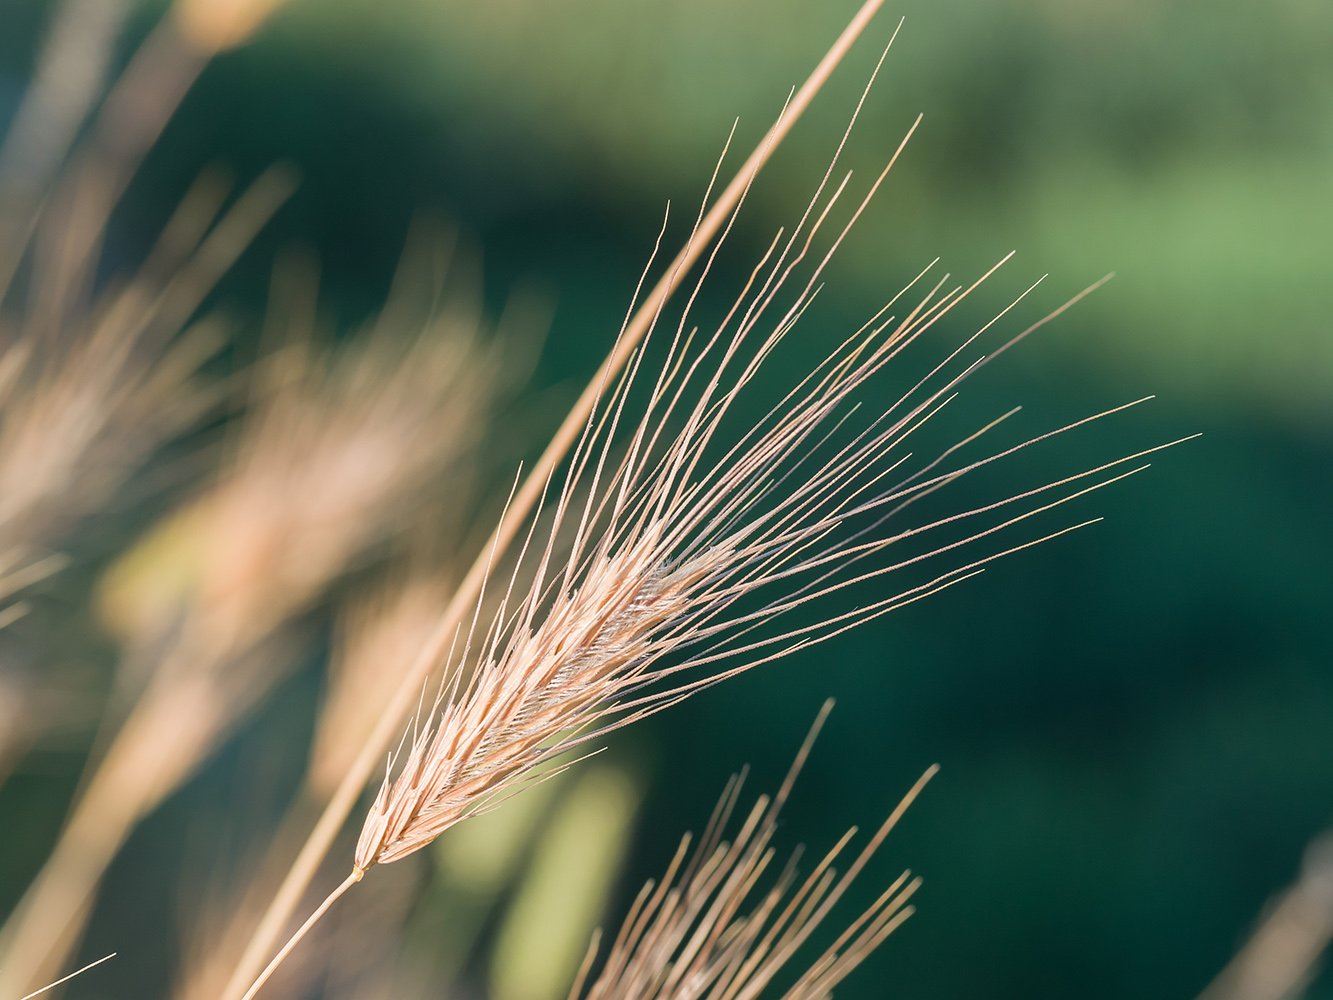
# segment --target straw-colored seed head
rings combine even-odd
[[[624,687],[625,677],[652,655],[654,634],[689,608],[689,586],[702,569],[688,566],[672,572],[644,568],[631,556],[614,560],[583,587],[558,599],[540,628],[516,642],[503,661],[481,671],[467,699],[432,736],[414,744],[395,782],[381,791],[359,839],[355,862],[361,869],[398,859],[424,846],[466,815],[489,804],[494,794],[547,758],[550,746],[583,724],[589,712]]]
[[[965,561],[862,605],[785,631],[769,627],[789,612],[840,590],[943,555],[1086,492],[1086,488],[974,529],[967,524],[1102,470],[1095,469],[992,504],[883,531],[935,490],[1032,442],[952,467],[953,455],[1000,421],[909,467],[909,440],[952,399],[959,382],[1046,320],[971,363],[959,355],[996,321],[967,338],[885,411],[858,430],[846,428],[854,394],[945,317],[994,271],[966,287],[947,288],[947,275],[896,314],[892,310],[925,272],[825,356],[822,362],[734,444],[723,444],[719,431],[738,398],[811,304],[827,255],[785,304],[778,299],[846,185],[844,180],[820,212],[817,197],[785,244],[780,233],[716,331],[696,347],[686,306],[656,377],[642,374],[646,345],[637,348],[619,385],[605,387],[553,499],[553,520],[536,543],[534,521],[517,565],[536,565],[518,594],[515,568],[498,611],[484,625],[476,618],[445,660],[447,682],[421,729],[387,776],[364,824],[354,860],[357,872],[417,851],[453,824],[535,779],[555,757],[737,672],[825,639],[963,579],[1004,552]],[[641,415],[621,438],[619,421],[639,405]],[[898,561],[866,560],[911,546]],[[878,180],[846,226],[862,212]]]
[[[948,287],[949,275],[900,305],[933,264],[823,358],[759,419],[741,419],[736,402],[813,303],[828,261],[876,193],[916,125],[809,273],[793,279],[850,181],[850,173],[827,196],[838,153],[790,235],[780,231],[712,333],[700,335],[690,313],[768,144],[757,150],[711,211],[701,211],[690,241],[640,310],[632,307],[608,359],[513,500],[517,515],[503,514],[489,551],[468,575],[409,677],[418,683],[434,667],[446,678],[429,713],[419,713],[407,751],[389,759],[386,775],[361,831],[352,872],[303,923],[243,994],[249,1000],[331,906],[374,866],[419,851],[451,825],[550,773],[561,756],[728,677],[824,640],[975,574],[990,561],[1064,533],[1071,527],[977,557],[962,555],[965,547],[1131,473],[1080,488],[1063,488],[1141,456],[1131,456],[969,510],[919,518],[916,503],[964,475],[1102,414],[967,462],[957,454],[1005,419],[1003,415],[939,452],[913,456],[918,431],[952,401],[960,382],[1080,299],[1082,294],[985,354],[968,356],[973,344],[1037,286],[1032,285],[988,324],[904,379],[909,389],[863,424],[849,424],[860,391],[974,292],[1009,256],[969,286]],[[667,328],[661,368],[645,363],[667,297],[689,265],[698,260],[701,271],[674,330]],[[889,895],[847,933],[865,926],[852,951],[859,955],[893,929],[902,897]],[[794,100],[799,111],[879,3],[870,0]],[[521,536],[525,518],[528,528],[494,614],[481,615],[496,558]],[[863,584],[863,603],[774,627],[787,613]],[[821,998],[853,959],[849,951],[811,969],[800,998]],[[926,580],[897,587],[869,583],[919,565]],[[321,832],[312,842],[312,858],[327,848],[332,835]],[[640,994],[683,999],[705,994],[662,990]],[[354,772],[344,787],[354,791],[363,774]],[[458,610],[473,607],[470,625]],[[785,114],[773,134],[785,135]]]
[[[734,833],[727,834],[745,776],[733,776],[692,853],[687,833],[660,883],[649,881],[639,894],[591,983],[583,989],[600,945],[596,934],[568,1000],[700,1000],[705,997],[752,1000],[761,994],[830,913],[936,770],[928,769],[839,877],[833,866],[854,839],[854,827],[801,879],[796,869],[799,850],[765,889],[762,883],[775,858],[774,842],[780,813],[832,702],[826,704],[776,796],[760,796]],[[904,871],[796,980],[784,1000],[822,1000],[913,912],[907,903],[921,884]]]

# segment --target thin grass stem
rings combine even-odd
[[[508,511],[450,601],[430,642],[408,672],[316,824],[258,926],[220,1000],[238,1000],[276,940],[395,737],[420,688],[476,600],[483,585],[490,552],[504,553],[544,492],[557,467],[577,441],[601,398],[602,387],[626,365],[667,301],[743,199],[755,177],[881,7],[884,0],[867,0],[789,103],[763,141],[753,151],[700,222],[697,230],[629,321],[613,349],[597,371],[514,496]]]

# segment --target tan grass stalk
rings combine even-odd
[[[238,442],[234,467],[198,501],[201,557],[198,579],[176,634],[146,688],[91,777],[50,859],[1,933],[6,955],[0,966],[0,996],[6,982],[30,982],[65,957],[68,929],[79,927],[103,871],[133,826],[191,773],[244,713],[259,701],[281,675],[259,648],[285,622],[306,607],[367,548],[389,537],[415,510],[428,487],[475,443],[484,421],[503,348],[482,345],[470,307],[460,315],[443,310],[405,347],[386,332],[322,358],[305,344],[283,351],[266,370],[269,392],[259,401]]]
[[[602,398],[604,385],[625,367],[661,310],[728,221],[761,168],[788,133],[881,6],[884,0],[867,0],[784,109],[773,127],[694,227],[691,237],[626,323],[616,343],[513,496],[483,555],[476,560],[445,610],[433,636],[402,681],[310,835],[257,928],[221,1000],[238,1000],[259,972],[309,884],[416,699],[420,686],[439,662],[458,626],[464,621],[481,594],[491,560],[507,551],[533,509],[539,505],[548,480],[580,435],[590,415]]]
[[[19,1000],[31,1000],[35,997],[63,984],[116,956],[115,951],[84,966],[49,984],[29,993]]]
[[[269,986],[275,995],[299,999],[318,993],[326,997],[366,995],[366,989],[389,979],[404,924],[419,894],[428,860],[423,857],[418,865],[404,865],[394,876],[366,886],[358,904],[331,915],[307,940],[307,946],[281,969]],[[215,1000],[245,939],[241,938],[228,951],[226,937],[248,905],[262,905],[268,898],[251,890],[261,888],[262,879],[280,876],[281,870],[267,870],[272,859],[266,853],[257,867],[245,862],[235,866],[224,866],[209,876],[206,884],[181,893],[181,914],[186,927],[182,975],[171,994],[181,1000]]]
[[[1002,262],[970,285],[947,288],[947,276],[891,313],[924,273],[848,337],[737,442],[724,446],[717,434],[740,395],[808,308],[831,257],[897,160],[905,139],[810,273],[794,278],[850,177],[825,198],[837,156],[791,235],[779,233],[717,329],[696,349],[689,314],[699,283],[669,338],[661,371],[638,388],[647,342],[640,343],[618,383],[601,387],[558,488],[548,474],[555,520],[544,540],[529,530],[518,563],[535,562],[531,586],[516,592],[512,576],[493,619],[459,624],[444,660],[449,681],[389,772],[362,828],[351,875],[328,902],[347,891],[369,868],[419,851],[448,827],[515,792],[561,755],[735,674],[824,640],[973,575],[992,560],[1045,539],[968,560],[851,611],[824,613],[810,624],[770,628],[782,616],[842,590],[946,555],[1132,473],[1110,472],[1139,454],[983,506],[881,532],[922,499],[962,476],[1084,422],[1079,422],[961,465],[954,453],[993,427],[996,421],[932,458],[909,465],[908,440],[953,398],[961,381],[1071,305],[1072,301],[969,364],[964,352],[1028,293],[952,350],[892,406],[858,432],[844,429],[855,393],[969,296]],[[612,452],[627,410],[643,408],[617,458]],[[894,561],[864,563],[893,546],[909,550]],[[271,971],[310,924],[309,920],[269,967]],[[567,529],[573,533],[567,550],[556,545]]]
[[[127,0],[64,0],[58,6],[32,78],[0,147],[0,273],[5,273],[25,241],[36,208],[65,159],[80,129],[104,88],[115,43],[131,6]]]
[[[294,856],[309,824],[332,794],[350,762],[349,756],[364,740],[401,677],[432,630],[449,592],[443,581],[420,572],[408,572],[350,603],[340,616],[330,662],[328,683],[317,721],[306,777],[253,874],[212,908],[220,914],[196,941],[175,994],[179,1000],[214,1000],[227,981],[270,894],[273,883],[280,879]]]
[[[180,337],[206,293],[291,190],[289,171],[267,173],[214,225],[228,191],[214,175],[205,175],[187,196],[139,271],[98,290],[91,283],[105,220],[129,176],[174,106],[158,85],[181,68],[166,53],[168,41],[146,43],[101,109],[90,137],[68,167],[51,180],[100,85],[107,53],[123,14],[110,4],[71,3],[63,12],[21,113],[0,152],[0,306],[8,306],[9,279],[25,254],[32,258],[19,316],[0,312],[0,597],[59,567],[60,559],[47,551],[75,522],[99,508],[156,447],[191,424],[217,398],[194,378],[198,367],[219,345],[216,324],[200,323]],[[76,92],[55,94],[59,66],[80,63]]]
[[[30,236],[34,233],[39,290],[37,316],[45,330],[58,327],[61,315],[85,290],[108,218],[139,164],[212,56],[249,38],[280,5],[280,0],[179,0],[137,50],[97,112],[88,137],[47,192],[46,181],[62,157],[98,86],[84,83],[82,96],[65,104],[41,100],[43,79],[36,80],[34,115],[42,115],[53,135],[42,150],[16,150],[10,162],[36,161],[28,168],[22,196],[8,204],[0,234],[0,299],[4,299]],[[97,55],[115,36],[127,5],[117,0],[107,0],[95,14],[83,16],[85,35],[74,40],[80,47],[73,61],[82,77],[106,57]],[[22,121],[26,135],[41,131]]]
[[[833,865],[851,843],[858,830],[851,828],[802,880],[796,871],[799,849],[765,890],[760,889],[777,855],[772,843],[780,813],[832,704],[827,701],[776,796],[760,796],[730,841],[724,838],[742,788],[745,773],[731,778],[698,844],[690,855],[691,835],[686,834],[660,883],[649,880],[638,895],[605,958],[598,976],[584,990],[584,982],[598,952],[599,936],[595,936],[569,998],[582,1000],[755,1000],[825,919],[938,768],[932,765],[919,779],[839,877]],[[783,1000],[821,1000],[913,913],[907,903],[922,882],[905,871],[828,946],[783,996]]]
[[[351,757],[365,741],[401,677],[432,632],[451,589],[440,579],[420,575],[391,583],[348,608],[340,623],[337,645],[330,663],[329,678],[313,741],[307,781],[316,799],[327,802],[351,763]]]
[[[84,301],[107,221],[134,172],[209,59],[207,55],[184,39],[169,17],[158,24],[135,53],[100,106],[86,138],[26,219],[19,215],[10,229],[15,237],[0,257],[0,299],[4,298],[30,238],[34,264],[33,314],[27,326],[45,336],[60,328],[67,311]]]

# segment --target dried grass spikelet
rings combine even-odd
[[[471,301],[455,308],[439,305],[406,344],[401,326],[383,328],[333,353],[318,354],[307,344],[291,345],[265,366],[265,383],[238,439],[234,463],[201,499],[197,529],[203,533],[195,585],[157,668],[86,786],[53,856],[0,936],[6,951],[2,976],[29,981],[62,950],[57,938],[70,926],[79,925],[101,873],[135,822],[189,775],[247,710],[265,696],[281,673],[261,647],[283,623],[302,610],[370,547],[390,536],[448,470],[476,444],[500,376],[501,345],[482,336]]]
[[[198,377],[198,369],[220,346],[223,334],[217,319],[191,321],[204,297],[293,188],[292,172],[280,167],[264,174],[220,216],[230,184],[216,172],[205,173],[187,194],[141,267],[126,281],[111,285],[81,308],[64,307],[55,315],[41,306],[46,284],[36,280],[25,317],[5,323],[0,353],[0,592],[10,593],[51,566],[47,550],[76,522],[99,509],[111,495],[162,443],[178,435],[218,402],[219,393]]]
[[[660,883],[649,881],[637,896],[594,981],[583,987],[597,953],[600,935],[595,935],[570,995],[570,1000],[694,1000],[705,997],[746,1000],[759,996],[825,919],[935,772],[935,765],[925,772],[839,877],[833,865],[851,843],[857,828],[851,828],[802,880],[797,873],[798,850],[766,890],[759,887],[777,855],[772,843],[780,814],[832,702],[826,703],[776,796],[760,796],[730,841],[723,839],[741,792],[745,773],[731,778],[693,853],[689,855],[690,835],[686,834]],[[821,1000],[914,912],[907,902],[922,883],[905,871],[827,947],[783,995],[783,1000]]]
[[[73,2],[63,5],[18,116],[0,148],[0,598],[60,566],[49,551],[75,523],[95,511],[164,442],[190,426],[219,396],[196,377],[199,367],[221,344],[217,320],[193,320],[204,296],[290,192],[294,178],[286,168],[267,172],[223,214],[230,185],[217,171],[206,172],[187,194],[138,271],[95,281],[106,220],[146,149],[150,146],[194,73],[174,58],[159,31],[143,47],[107,97],[73,158],[68,157],[71,143],[97,100],[117,33],[127,12],[122,4]],[[11,287],[16,273],[24,277],[20,288]]]
[[[426,644],[451,590],[444,580],[419,573],[387,584],[349,606],[341,618],[330,664],[328,684],[316,726],[306,781],[317,799],[327,801],[388,702],[400,678],[420,650]]]
[[[962,380],[1069,306],[1070,302],[979,358],[963,354],[1026,295],[934,363],[897,401],[859,430],[846,427],[855,393],[941,321],[1005,261],[968,286],[948,287],[946,276],[899,307],[923,273],[844,341],[732,444],[718,433],[737,400],[809,307],[828,261],[896,161],[897,152],[808,275],[794,277],[851,178],[844,178],[825,200],[837,156],[791,235],[779,234],[714,332],[699,338],[690,328],[693,294],[668,339],[658,375],[644,375],[648,338],[636,349],[617,384],[604,386],[559,484],[547,481],[554,517],[545,538],[529,530],[517,564],[536,564],[524,587],[501,582],[498,612],[459,630],[444,660],[449,680],[388,772],[363,826],[350,877],[310,918],[314,921],[369,868],[419,851],[448,827],[517,791],[561,755],[744,670],[810,646],[973,575],[995,558],[1046,539],[1024,541],[1003,551],[968,558],[962,548],[1131,473],[1107,472],[1133,456],[968,510],[906,522],[920,500],[961,477],[1086,420],[968,462],[955,455],[1003,418],[933,455],[914,459],[906,444],[952,399]],[[956,563],[849,611],[818,612],[816,603],[846,588],[946,557]],[[816,621],[773,629],[776,620],[807,605]],[[903,554],[895,560],[876,559],[892,547]],[[269,964],[274,969],[305,928]]]
[[[326,691],[321,705],[304,781],[265,850],[246,877],[229,879],[230,890],[209,906],[211,920],[196,933],[173,995],[180,1000],[215,1000],[224,987],[266,903],[274,881],[281,878],[317,809],[328,800],[349,763],[348,754],[366,737],[401,676],[427,638],[449,593],[444,581],[417,570],[399,571],[381,585],[351,600],[339,616]]]
[[[762,141],[753,149],[710,206],[705,196],[705,208],[690,237],[629,317],[615,345],[552,434],[551,438],[513,494],[511,504],[492,531],[491,542],[468,570],[443,612],[435,633],[402,680],[398,689],[314,827],[275,893],[227,987],[222,1000],[239,1000],[260,971],[316,871],[376,770],[381,756],[392,747],[402,719],[409,713],[417,692],[437,665],[451,634],[480,600],[489,568],[497,555],[506,560],[524,525],[542,499],[543,485],[567,457],[587,419],[601,400],[606,382],[621,373],[662,308],[670,301],[717,237],[759,173],[879,10],[883,0],[865,0],[782,110]]]
[[[453,679],[384,782],[364,825],[354,861],[359,872],[419,850],[451,825],[508,794],[554,758],[734,674],[811,645],[968,577],[1004,552],[973,559],[855,610],[775,633],[767,627],[783,615],[842,589],[953,551],[1099,486],[1077,488],[1046,503],[1033,498],[1109,468],[1105,467],[980,507],[878,535],[875,530],[942,485],[1015,450],[939,470],[958,445],[907,473],[904,441],[947,402],[963,372],[907,396],[867,428],[825,449],[849,395],[958,302],[956,292],[935,300],[933,289],[901,320],[878,318],[847,341],[737,445],[710,449],[721,418],[805,305],[804,294],[750,358],[738,363],[735,352],[763,311],[739,300],[734,310],[745,318],[673,439],[666,423],[705,356],[722,342],[717,335],[694,360],[682,357],[683,331],[673,343],[646,410],[621,460],[613,460],[610,440],[638,365],[594,418],[556,501],[556,524],[537,554],[533,584],[517,595],[511,582],[490,625],[471,628],[448,657]],[[870,556],[988,514],[999,520],[886,565],[859,566]],[[584,475],[593,481],[584,505],[571,506],[574,486]],[[556,556],[556,540],[565,526],[574,529],[571,549]],[[735,384],[723,387],[722,372],[736,363]]]

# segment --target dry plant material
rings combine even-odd
[[[269,987],[279,996],[302,998],[317,994],[331,998],[390,994],[373,986],[387,987],[400,937],[420,890],[428,864],[423,857],[420,864],[408,864],[392,871],[394,877],[376,881],[358,907],[343,910],[316,930],[298,956],[285,965]],[[229,943],[243,945],[245,941],[227,942],[226,934],[235,928],[238,913],[250,913],[246,905],[263,904],[265,897],[254,893],[263,877],[276,875],[263,867],[270,859],[265,857],[260,867],[219,872],[202,899],[189,900],[195,916],[185,939],[183,975],[170,994],[178,1000],[216,1000],[237,954],[224,946]],[[239,884],[240,892],[231,891]]]
[[[214,506],[209,552],[199,587],[200,625],[210,640],[235,646],[306,605],[364,549],[390,536],[415,510],[427,486],[474,448],[484,426],[498,372],[500,348],[483,344],[477,328],[445,313],[404,350],[394,348],[389,337],[379,336],[345,349],[334,359],[315,358],[299,347],[281,357],[272,374],[275,389],[239,449],[236,470],[204,503]]]
[[[207,292],[292,190],[291,172],[279,168],[262,175],[214,225],[227,189],[224,180],[213,174],[203,176],[183,202],[140,271],[128,284],[107,290],[88,310],[63,317],[59,329],[45,336],[32,331],[9,345],[0,358],[8,376],[0,387],[0,570],[0,595],[9,593],[51,560],[40,558],[41,547],[56,540],[71,524],[101,507],[114,490],[164,441],[176,436],[218,401],[218,395],[198,381],[196,370],[221,344],[218,323],[202,320],[180,333]]]
[[[330,663],[328,685],[316,727],[306,781],[315,799],[327,802],[350,765],[357,748],[365,741],[401,678],[428,640],[451,590],[442,580],[419,575],[389,584],[349,606],[340,619],[336,644]]]
[[[160,444],[185,430],[221,397],[198,378],[198,370],[221,343],[218,323],[193,319],[206,294],[292,190],[293,177],[287,169],[269,170],[227,208],[230,185],[216,173],[205,173],[187,194],[138,271],[108,282],[97,275],[107,219],[138,164],[204,62],[184,49],[170,27],[152,33],[98,109],[80,146],[68,157],[70,143],[96,102],[106,61],[123,17],[114,2],[100,7],[73,0],[66,4],[29,96],[0,156],[0,499],[0,599],[57,568],[63,560],[49,551],[77,521],[96,511]],[[0,995],[18,996],[55,974],[78,940],[93,884],[146,801],[155,801],[171,785],[160,778],[189,761],[134,741],[67,830],[36,886],[0,933]],[[187,713],[170,717],[170,728],[188,748],[209,724],[213,706],[191,719],[188,703],[176,705]],[[87,74],[63,100],[52,100],[60,67],[72,64]]]
[[[857,430],[848,427],[854,395],[967,298],[1007,257],[971,285],[949,287],[947,274],[930,286],[919,276],[846,339],[733,444],[718,434],[739,398],[810,305],[828,262],[897,159],[905,140],[807,275],[798,271],[851,178],[833,182],[837,155],[791,235],[779,233],[715,331],[700,337],[691,327],[691,307],[709,270],[707,264],[667,342],[659,372],[644,374],[648,337],[636,347],[619,382],[603,385],[559,483],[547,478],[553,521],[541,537],[533,521],[516,564],[536,566],[518,589],[519,570],[498,585],[499,609],[487,622],[477,613],[453,634],[444,662],[447,682],[389,771],[362,827],[351,873],[269,966],[273,969],[313,920],[374,865],[410,856],[458,821],[488,808],[547,772],[554,759],[728,677],[819,642],[976,574],[988,562],[1046,538],[969,559],[963,548],[1134,472],[1113,471],[1139,454],[962,512],[910,520],[918,501],[965,475],[1097,417],[1091,417],[969,462],[957,454],[1004,418],[931,456],[913,457],[907,442],[952,399],[964,379],[1071,305],[1072,301],[980,357],[964,353],[1028,293],[943,356],[891,406]],[[825,597],[928,561],[954,564],[849,611],[818,611]],[[773,627],[792,611],[808,608],[814,622]]]
[[[197,379],[197,369],[221,344],[217,321],[190,323],[204,297],[292,190],[292,172],[281,168],[264,174],[220,217],[230,185],[215,172],[205,174],[186,196],[138,272],[99,288],[93,286],[103,228],[128,175],[159,129],[107,146],[118,122],[146,99],[140,83],[124,77],[103,106],[87,145],[54,181],[50,179],[99,84],[83,79],[64,105],[49,95],[58,66],[94,57],[90,50],[108,49],[120,19],[86,4],[70,4],[55,33],[44,66],[0,155],[0,599],[60,565],[48,551],[77,521],[96,511],[159,446],[188,427],[219,398]],[[10,288],[10,280],[25,258],[24,287]],[[136,67],[153,63],[141,50]],[[42,115],[56,117],[44,131]]]
[[[13,306],[22,313],[0,312],[0,598],[59,566],[44,550],[77,520],[93,512],[162,442],[176,436],[217,400],[194,378],[199,365],[215,351],[221,339],[215,323],[186,328],[204,297],[293,188],[293,176],[285,169],[265,173],[219,221],[228,186],[215,174],[206,174],[185,198],[139,272],[98,289],[95,281],[106,222],[138,165],[217,46],[200,45],[182,35],[175,24],[188,16],[166,17],[144,42],[101,104],[80,147],[69,157],[71,145],[102,91],[111,55],[130,6],[125,0],[66,0],[60,6],[36,73],[0,150],[0,307]],[[246,32],[256,30],[275,4],[249,2]],[[26,260],[24,288],[12,286]]]
[[[827,701],[776,796],[759,796],[731,840],[723,839],[743,787],[744,774],[731,778],[693,854],[687,833],[659,884],[649,880],[636,898],[595,979],[584,990],[584,983],[597,954],[600,935],[595,935],[569,1000],[694,1000],[705,997],[746,1000],[759,996],[825,919],[938,768],[928,769],[840,875],[833,865],[849,846],[858,830],[851,828],[803,879],[798,872],[799,849],[766,890],[758,889],[777,856],[772,844],[780,813],[832,704]],[[922,883],[905,871],[816,959],[783,996],[783,1000],[821,1000],[914,912],[907,902]]]
[[[385,753],[399,735],[401,722],[417,699],[419,690],[438,664],[457,627],[479,606],[490,565],[507,553],[528,518],[544,497],[546,484],[580,436],[587,420],[602,400],[606,385],[624,369],[660,312],[734,214],[756,176],[876,14],[884,0],[866,0],[786,106],[767,135],[751,153],[708,210],[702,213],[690,238],[627,321],[611,351],[553,435],[550,443],[519,485],[486,546],[486,552],[473,563],[443,613],[435,632],[399,685],[273,897],[221,999],[238,1000],[260,970]]]
[[[97,273],[107,221],[139,164],[211,54],[253,32],[275,4],[231,4],[229,36],[190,34],[191,2],[155,27],[102,102],[72,157],[66,154],[101,89],[101,72],[124,17],[123,5],[69,0],[18,126],[0,156],[0,307],[0,363],[0,598],[53,570],[61,561],[45,551],[73,522],[96,509],[163,441],[178,434],[221,397],[196,379],[197,370],[221,342],[218,325],[191,321],[209,290],[294,187],[293,172],[282,167],[265,173],[224,213],[229,184],[209,172],[190,190],[137,274],[104,286]],[[395,529],[394,520],[458,450],[470,446],[468,406],[491,388],[470,332],[439,337],[438,322],[406,348],[390,349],[388,332],[332,361],[295,348],[283,354],[288,381],[249,426],[233,476],[200,503],[212,536],[197,593],[153,678],[93,772],[50,859],[0,933],[0,994],[16,997],[62,963],[77,941],[100,874],[135,822],[183,780],[276,676],[256,662],[255,648],[365,549]],[[76,64],[89,75],[63,103],[50,100],[58,68]],[[305,508],[313,523],[257,509],[274,501]],[[442,387],[455,397],[441,404]]]
[[[280,674],[256,647],[314,599],[361,554],[413,514],[426,489],[474,444],[484,420],[498,363],[498,348],[483,346],[478,330],[446,312],[404,348],[385,333],[322,358],[303,345],[283,351],[267,370],[268,389],[241,435],[234,465],[202,500],[203,557],[198,583],[161,663],[108,749],[48,863],[5,929],[9,975],[23,957],[35,967],[59,931],[81,920],[77,912],[90,898],[102,871],[135,822],[189,775],[237,720],[263,697]]]
[[[233,891],[210,907],[211,920],[199,932],[174,995],[183,1000],[214,1000],[225,985],[268,898],[271,887],[289,865],[316,810],[327,801],[350,762],[349,754],[364,740],[401,677],[432,630],[450,591],[443,581],[419,572],[406,572],[350,602],[340,616],[323,704],[320,710],[305,779],[264,854],[239,891]]]

